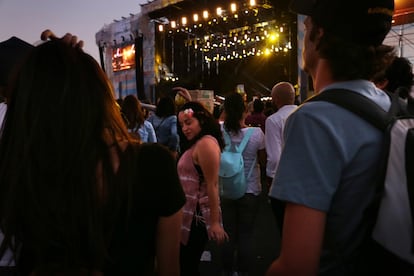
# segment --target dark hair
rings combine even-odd
[[[303,14],[312,17],[313,21],[323,28],[325,33],[329,32],[359,44],[377,46],[381,44],[391,28],[392,22],[392,17],[394,13],[394,0],[364,0],[366,1],[352,0],[343,1],[335,0],[292,0],[289,7],[296,13]],[[349,17],[352,13],[352,18]]]
[[[385,78],[389,81],[385,89],[390,92],[395,92],[399,88],[404,88],[405,94],[399,94],[403,98],[407,98],[413,84],[414,78],[412,69],[413,69],[411,62],[407,58],[401,57],[396,57],[393,61],[391,65],[386,69],[385,74]]]
[[[240,120],[242,119],[245,112],[246,112],[246,108],[245,103],[242,96],[238,93],[232,93],[225,97],[224,106],[225,117],[224,126],[225,130],[230,132],[237,133],[241,130]]]
[[[140,102],[136,96],[134,95],[127,95],[124,99],[121,106],[121,110],[127,120],[127,125],[129,129],[135,128],[137,126],[139,127],[144,123],[145,119],[145,115],[143,111],[143,109]]]
[[[161,98],[160,98],[157,104],[156,110],[155,113],[157,116],[163,118],[163,117],[167,117],[172,115],[176,115],[176,108],[174,100],[170,97],[169,96],[165,96]]]
[[[112,222],[107,212],[103,213],[104,205],[108,205],[109,212],[117,213],[120,209],[112,202],[120,202],[120,193],[114,192],[119,189],[114,183],[113,168],[109,152],[110,142],[120,152],[117,141],[130,141],[127,130],[113,96],[113,90],[108,79],[97,62],[88,54],[61,41],[51,41],[40,45],[33,50],[17,74],[14,82],[10,84],[12,90],[0,144],[0,214],[1,228],[5,236],[0,252],[1,256],[7,247],[16,248],[15,239],[18,243],[27,241],[34,256],[33,264],[43,266],[56,248],[62,254],[63,266],[71,268],[82,265],[93,268],[102,263],[106,253],[107,237],[110,230],[103,227],[103,221]],[[97,179],[97,167],[102,164],[102,179]]]
[[[8,83],[13,72],[16,71],[27,55],[33,50],[34,46],[24,41],[19,38],[13,36],[7,40],[0,42],[0,86],[7,86]]]
[[[193,116],[199,121],[201,128],[201,132],[195,138],[190,141],[187,140],[182,131],[182,127],[178,127],[178,133],[180,137],[180,147],[181,153],[185,152],[188,149],[198,141],[202,137],[205,135],[210,135],[214,137],[217,141],[221,150],[223,149],[225,145],[220,127],[220,125],[214,117],[200,102],[191,101],[186,103],[180,108],[178,112],[183,111],[187,109],[193,109]]]
[[[337,35],[333,32],[324,32],[324,34],[319,41],[318,50],[321,57],[327,59],[331,67],[332,73],[332,78],[337,81],[343,81],[357,79],[363,79],[370,80],[379,72],[389,65],[395,56],[395,52],[393,47],[384,45],[375,46],[371,46],[355,43],[350,40]],[[310,31],[310,38],[313,42],[316,37],[317,31],[320,26],[312,19],[312,28]]]
[[[265,105],[262,101],[263,100],[257,99],[255,99],[253,103],[253,109],[254,113],[259,113],[263,112]]]

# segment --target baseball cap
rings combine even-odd
[[[336,35],[355,43],[372,46],[376,46],[380,45],[391,28],[392,22],[392,18],[394,11],[394,0],[292,0],[290,8],[293,12],[310,16],[315,23],[324,29],[325,32]]]
[[[0,42],[0,86],[5,86],[7,83],[9,78],[12,71],[34,47],[34,46],[14,36],[7,40]]]

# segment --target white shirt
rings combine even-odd
[[[9,249],[7,249],[4,254],[2,258],[0,260],[0,267],[2,267],[15,266],[15,262],[14,260],[12,251]],[[2,243],[4,238],[4,236],[2,232],[0,230],[0,243]]]
[[[232,143],[239,145],[243,138],[249,128],[253,128],[253,131],[243,152],[244,168],[246,178],[253,165],[252,173],[248,179],[247,177],[247,188],[246,193],[250,193],[256,195],[260,194],[261,190],[261,183],[260,168],[257,157],[258,151],[265,148],[264,138],[264,134],[260,127],[248,127],[242,128],[239,133],[235,135],[232,133],[230,134]],[[224,131],[224,127],[222,123],[221,125],[222,131]]]
[[[0,267],[7,266],[14,266],[15,264],[13,259],[13,255],[9,248],[7,249],[5,253],[1,259],[0,260]],[[2,132],[2,127],[4,120],[5,115],[7,110],[7,106],[6,103],[2,102],[1,104],[0,102],[0,135]],[[2,242],[4,237],[2,232],[0,230],[0,243]]]
[[[268,177],[274,178],[282,149],[283,141],[283,131],[287,117],[298,107],[295,105],[284,105],[276,112],[268,117],[265,122],[265,144],[267,156],[266,173]]]
[[[7,106],[5,102],[1,102],[3,103],[0,103],[0,129],[3,124],[4,118],[7,110]]]

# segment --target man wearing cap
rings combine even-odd
[[[351,112],[333,104],[323,101],[307,102],[291,114],[286,123],[284,134],[285,142],[273,184],[275,198],[286,202],[280,256],[269,267],[266,275],[360,275],[360,263],[366,256],[362,252],[363,243],[369,239],[372,223],[364,218],[364,213],[373,201],[376,187],[372,185],[381,157],[381,151],[384,135],[372,125]],[[304,45],[302,54],[304,70],[312,77],[314,89],[316,93],[336,88],[348,89],[366,96],[387,111],[390,106],[390,98],[371,82],[372,76],[390,63],[394,57],[394,48],[381,44],[390,29],[394,6],[394,0],[293,0],[290,7],[294,12],[306,15]]]

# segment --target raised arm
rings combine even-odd
[[[45,41],[48,40],[59,40],[59,39],[66,43],[71,45],[72,47],[83,48],[84,44],[84,42],[83,40],[79,40],[78,42],[78,37],[75,35],[70,34],[72,33],[67,33],[63,36],[61,37],[57,37],[51,30],[47,29],[41,33],[41,40]]]

